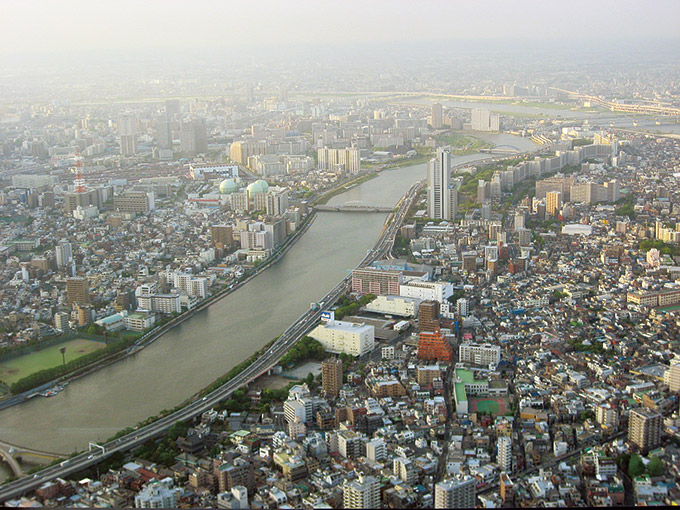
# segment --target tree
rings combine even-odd
[[[628,474],[630,478],[634,478],[641,475],[645,472],[645,467],[640,456],[636,454],[631,455],[628,467]]]
[[[664,471],[664,465],[662,460],[658,456],[653,456],[647,466],[647,471],[649,475],[653,477],[662,475]]]

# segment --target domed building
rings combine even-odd
[[[269,184],[265,181],[260,179],[250,184],[247,188],[248,193],[251,197],[255,194],[262,193],[267,193],[269,189]]]
[[[237,184],[234,180],[229,178],[222,181],[219,186],[219,194],[231,194],[239,190],[239,188]]]

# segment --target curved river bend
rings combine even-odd
[[[373,246],[382,229],[387,214],[332,213],[320,213],[312,226],[279,262],[236,291],[180,325],[140,352],[72,383],[53,398],[36,398],[0,412],[0,438],[9,442],[44,450],[67,453],[87,447],[88,441],[104,440],[123,428],[131,426],[164,409],[172,408],[228,371],[281,332],[348,273]],[[420,164],[383,172],[377,177],[333,198],[329,203],[336,204],[358,200],[381,206],[393,206],[414,182],[426,176],[426,164]],[[524,150],[535,147],[528,139],[501,134],[483,136],[496,144],[510,144]],[[488,156],[477,154],[453,158],[452,165]]]

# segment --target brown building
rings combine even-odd
[[[375,398],[396,397],[400,397],[405,395],[406,391],[403,385],[398,380],[378,380],[371,387],[372,394]]]
[[[431,385],[435,379],[441,379],[441,371],[439,366],[435,365],[425,366],[418,367],[417,376],[417,382],[421,387],[425,387]]]
[[[453,349],[449,342],[440,332],[439,327],[433,332],[421,331],[418,342],[418,352],[417,357],[424,360],[452,362],[454,357]]]
[[[225,247],[231,245],[233,242],[233,227],[229,225],[212,225],[211,228],[211,239],[214,246],[220,246]]]
[[[419,306],[418,313],[418,322],[420,331],[432,332],[438,329],[440,325],[439,318],[439,302],[430,300],[422,302]]]
[[[214,473],[217,479],[219,492],[229,491],[235,486],[240,485],[245,486],[251,493],[254,489],[255,478],[253,466],[246,460],[237,458],[231,463],[225,463],[215,468]]]
[[[85,305],[90,304],[89,283],[87,279],[82,277],[67,278],[66,290],[67,292],[67,301],[68,305],[80,304]]]
[[[644,407],[631,410],[629,415],[628,432],[628,441],[638,447],[642,452],[646,452],[660,444],[663,416],[657,412]]]
[[[500,478],[500,494],[502,499],[504,503],[512,504],[514,500],[514,485],[512,481],[509,476],[505,473],[501,473]]]
[[[338,358],[333,359],[322,362],[322,387],[327,396],[337,397],[340,389],[342,387],[343,371],[342,361]]]

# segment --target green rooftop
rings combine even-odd
[[[467,398],[464,383],[455,383],[454,385],[456,398],[456,402],[462,402],[467,401]]]
[[[461,379],[462,383],[473,384],[475,382],[473,373],[471,371],[463,369],[456,369],[455,373],[457,378]]]

